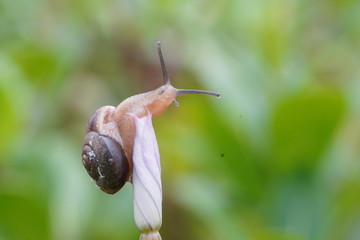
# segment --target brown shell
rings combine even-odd
[[[119,131],[116,124],[112,120],[112,114],[115,107],[109,106],[104,106],[96,111],[90,118],[87,125],[83,148],[82,151],[82,162],[88,173],[95,181],[97,186],[103,191],[110,194],[116,193],[117,191],[121,189],[130,176],[130,171],[129,162],[124,152],[122,145],[122,140],[119,134]]]
[[[103,191],[107,193],[111,194],[115,193],[122,188],[125,183],[127,179],[129,168],[128,163],[123,150],[121,146],[116,142],[112,139],[106,136],[102,136],[97,133],[92,131],[86,134],[85,139],[85,143],[82,150],[82,158],[83,164],[86,169],[88,173],[95,181],[97,186]]]

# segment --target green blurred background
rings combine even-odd
[[[360,1],[260,0],[191,1],[83,0],[64,1],[60,0],[0,0],[0,239],[130,239],[138,239],[139,233],[133,220],[132,189],[130,183],[115,195],[107,195],[96,188],[81,163],[81,151],[85,125],[91,114],[102,105],[116,105],[129,96],[154,89],[163,82],[155,42],[161,39],[165,60],[174,86],[180,88],[196,88],[221,92],[221,99],[205,96],[179,96],[180,107],[173,106],[153,121],[160,149],[164,196],[162,237],[169,240],[194,239],[298,240],[307,239],[360,240]]]

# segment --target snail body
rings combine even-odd
[[[134,115],[140,118],[150,113],[154,117],[159,115],[167,109],[169,105],[173,103],[178,104],[175,100],[177,96],[187,94],[205,94],[219,97],[219,93],[197,90],[177,89],[172,86],[168,77],[161,51],[160,42],[157,42],[157,46],[163,74],[164,84],[158,88],[152,91],[132,96],[121,102],[117,107],[109,106],[105,106],[98,109],[90,118],[87,125],[82,154],[82,158],[83,164],[88,173],[95,181],[97,186],[106,193],[113,194],[120,190],[126,182],[131,180],[133,164],[132,160],[134,140],[136,131],[133,116]]]

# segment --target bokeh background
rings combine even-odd
[[[162,237],[171,240],[189,239],[300,240],[307,239],[360,240],[360,1],[261,0],[253,1],[231,0],[204,1],[170,0],[154,1],[122,0],[51,0],[0,0],[0,239],[91,239],[138,239],[139,233],[133,220],[132,189],[129,183],[116,195],[107,195],[96,188],[81,163],[81,151],[85,125],[90,115],[102,105],[116,105],[129,96],[154,89],[163,83],[155,42],[161,39],[165,60],[174,86],[180,88],[195,88],[221,92],[222,98],[192,95],[179,97],[180,107],[171,106],[165,113],[153,120],[161,155],[164,193]]]

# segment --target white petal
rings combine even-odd
[[[134,117],[136,128],[136,133],[134,141],[133,154],[133,175],[132,179],[134,191],[134,216],[136,224],[142,232],[156,232],[160,229],[162,222],[162,197],[161,174],[160,160],[158,147],[154,130],[152,124],[151,115],[140,118]]]

